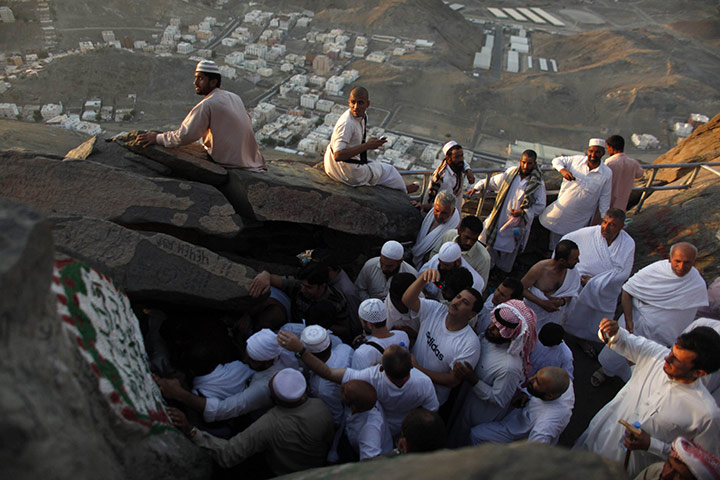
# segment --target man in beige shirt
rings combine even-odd
[[[626,211],[629,199],[635,179],[643,178],[644,171],[640,163],[636,160],[625,155],[624,150],[625,141],[623,137],[618,135],[613,135],[606,139],[606,149],[610,157],[605,160],[605,164],[612,172],[612,182],[610,208],[616,208]]]
[[[252,171],[262,171],[267,170],[264,158],[260,153],[251,125],[251,121],[242,101],[238,95],[219,88],[221,84],[221,76],[217,65],[214,61],[203,60],[197,64],[194,83],[196,93],[204,97],[189,113],[177,130],[162,133],[153,131],[138,135],[137,140],[144,146],[156,144],[170,148],[191,144],[200,139],[211,160],[223,166],[234,167]]]

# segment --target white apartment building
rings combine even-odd
[[[315,109],[316,109],[321,112],[330,112],[335,104],[333,103],[335,102],[325,99],[319,99],[316,103]]]
[[[340,76],[332,76],[326,81],[325,86],[326,91],[329,95],[338,96],[340,95],[345,84],[345,79]]]
[[[316,94],[309,93],[301,95],[300,100],[300,106],[311,109],[315,109],[316,104],[320,97]]]
[[[0,103],[0,118],[17,119],[20,112],[16,104],[12,103]]]

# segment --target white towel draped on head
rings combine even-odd
[[[265,361],[272,360],[278,357],[283,349],[278,345],[277,336],[271,329],[263,329],[250,337],[247,341],[247,353],[254,361]]]

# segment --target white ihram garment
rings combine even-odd
[[[668,347],[672,345],[683,330],[692,322],[698,307],[708,305],[707,289],[704,280],[695,267],[681,278],[674,273],[668,260],[661,260],[641,269],[625,283],[622,289],[632,296],[634,333]],[[601,352],[598,358],[607,375],[618,376],[627,382],[630,375],[630,368],[623,358],[605,347]],[[618,321],[624,328],[625,319],[623,314]]]
[[[575,242],[579,248],[579,262],[575,267],[581,276],[588,275],[592,277],[581,290],[579,295],[572,303],[566,314],[564,328],[569,334],[591,341],[597,340],[596,333],[602,318],[613,318],[622,286],[630,275],[634,261],[635,241],[622,229],[610,246],[602,235],[600,226],[590,226],[570,233],[561,238]]]

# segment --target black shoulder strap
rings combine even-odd
[[[384,352],[384,348],[378,344],[374,342],[370,341],[366,341],[365,344],[373,347],[379,351],[382,355]]]

